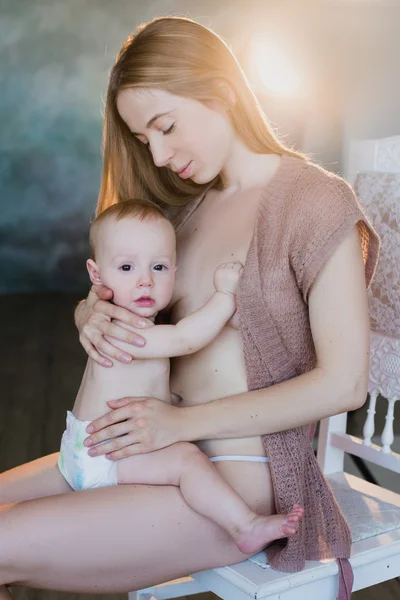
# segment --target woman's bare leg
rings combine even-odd
[[[59,453],[57,452],[14,468],[0,474],[0,506],[6,504],[59,494],[66,493],[73,490],[66,481],[58,469],[57,464]]]
[[[39,499],[0,508],[0,583],[87,593],[124,592],[163,582],[201,570],[234,563],[248,558],[239,551],[233,539],[217,525],[193,511],[184,501],[178,488],[170,486],[122,485],[78,492]]]
[[[5,586],[0,586],[0,600],[12,600],[12,596],[11,595]]]

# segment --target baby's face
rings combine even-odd
[[[164,219],[150,220],[141,221],[130,216],[119,221],[110,219],[102,223],[96,242],[96,262],[99,270],[102,283],[114,292],[114,303],[148,319],[167,306],[172,296],[175,281],[176,263],[176,242],[175,233],[170,223]]]

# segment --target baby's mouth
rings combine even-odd
[[[154,305],[156,301],[149,296],[142,296],[136,300],[135,299],[135,303],[139,305],[139,306],[143,306],[150,307]]]

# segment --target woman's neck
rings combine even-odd
[[[280,162],[280,155],[274,154],[258,154],[252,151],[239,140],[236,140],[234,144],[231,152],[220,174],[225,193],[232,193],[250,188],[265,186],[278,169]]]

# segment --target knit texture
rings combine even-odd
[[[365,265],[366,286],[370,283],[376,266],[379,242],[351,188],[343,179],[309,162],[283,155],[278,170],[262,192],[257,209],[253,234],[240,283],[237,299],[249,391],[265,388],[309,371],[316,366],[316,355],[311,333],[308,309],[308,294],[321,269],[335,249],[357,223],[359,229]],[[297,534],[271,544],[266,550],[269,563],[272,567],[284,571],[297,571],[304,568],[306,560],[349,557],[351,546],[350,531],[331,490],[317,463],[311,443],[316,424],[267,435],[262,437],[270,465],[277,513],[289,512],[295,502],[304,506],[305,512]],[[186,221],[201,202],[200,197],[184,209],[178,219],[178,228]]]

